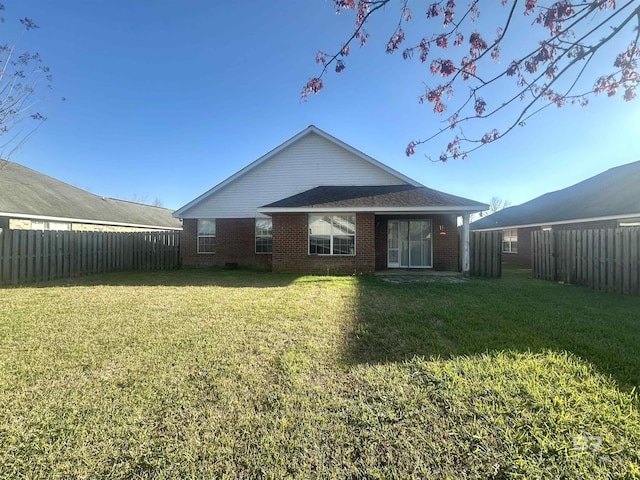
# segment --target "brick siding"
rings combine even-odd
[[[200,267],[223,266],[228,263],[237,263],[239,266],[271,270],[275,272],[326,274],[372,274],[376,270],[387,269],[387,224],[389,217],[380,216],[376,217],[373,213],[356,213],[356,256],[309,255],[308,224],[308,214],[285,214],[272,215],[273,229],[273,255],[255,254],[255,219],[216,219],[216,254],[197,254],[197,219],[184,219],[181,243],[181,256],[183,267]],[[408,219],[428,219],[432,221],[433,255],[433,270],[456,271],[458,268],[458,242],[455,215],[435,215],[427,217],[422,216],[402,217]],[[445,235],[440,234],[440,225]]]
[[[433,253],[433,268],[437,271],[458,271],[459,259],[459,245],[457,227],[457,215],[434,215],[432,219]],[[442,230],[439,229],[442,225]]]
[[[236,218],[234,219],[216,219],[216,253],[212,254],[197,253],[197,219],[184,219],[181,241],[181,257],[182,265],[186,267],[211,267],[215,266],[222,267],[228,264],[237,264],[242,267],[271,270],[271,254],[255,254],[255,218]]]
[[[517,228],[517,239],[518,243],[517,245],[518,253],[502,253],[502,260],[503,264],[510,266],[527,268],[531,268],[531,233],[535,230],[539,230],[542,228],[540,227]]]
[[[372,274],[375,269],[375,236],[374,227],[375,217],[373,213],[357,213],[356,218],[356,255],[335,256],[329,255],[309,255],[308,232],[308,214],[276,214],[272,215],[273,223],[273,248],[272,267],[274,272],[284,272],[326,274]]]

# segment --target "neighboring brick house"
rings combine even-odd
[[[182,226],[180,221],[172,217],[172,210],[131,202],[98,196],[13,162],[0,160],[0,229],[26,230],[119,231],[182,230]]]
[[[609,169],[602,173],[567,188],[546,194],[518,206],[506,208],[472,223],[471,230],[478,231],[503,230],[503,263],[516,266],[531,267],[531,231],[546,229],[563,230],[584,229],[602,229],[632,226],[640,226],[640,161]]]
[[[181,243],[182,265],[191,267],[237,265],[281,272],[344,274],[367,274],[386,268],[415,268],[451,271],[458,269],[459,257],[456,224],[458,216],[463,216],[467,241],[470,214],[488,208],[484,204],[427,188],[315,127],[310,126],[284,143],[175,212],[173,216],[183,219],[184,228]]]

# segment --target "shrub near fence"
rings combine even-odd
[[[133,270],[171,269],[179,267],[180,232],[172,231],[137,232],[89,232],[14,230],[0,229],[0,284],[19,284],[116,271]]]
[[[532,231],[532,260],[534,277],[590,287],[599,290],[640,296],[640,228],[623,227],[615,229],[551,231]]]

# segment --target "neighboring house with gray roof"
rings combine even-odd
[[[459,252],[457,217],[461,215],[467,228],[462,233],[468,247],[469,215],[489,208],[485,204],[428,188],[396,171],[314,126],[310,126],[175,212],[174,216],[183,219],[184,227],[181,243],[182,264],[186,266],[220,266],[236,264],[281,272],[324,273],[369,273],[387,268],[408,269],[458,270],[460,254],[464,271],[468,269],[468,258]]]
[[[640,161],[612,168],[602,173],[564,189],[548,193],[520,205],[506,208],[472,223],[471,230],[478,231],[503,230],[503,259],[505,263],[531,267],[531,231],[545,229],[565,230],[574,229],[600,229],[630,226],[640,226]]]
[[[173,217],[172,210],[120,200],[98,196],[13,162],[0,161],[0,228],[13,229],[110,231],[173,230],[182,230],[181,222]]]

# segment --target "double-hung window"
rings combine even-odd
[[[215,219],[198,219],[197,244],[197,249],[198,253],[211,254],[216,252],[216,223]]]
[[[355,255],[355,234],[356,230],[355,215],[309,215],[309,254],[316,255]]]
[[[264,219],[259,217],[255,222],[255,249],[256,253],[272,253],[272,219],[268,218]]]
[[[518,244],[517,229],[510,229],[506,230],[503,230],[502,253],[518,253],[517,244]]]

